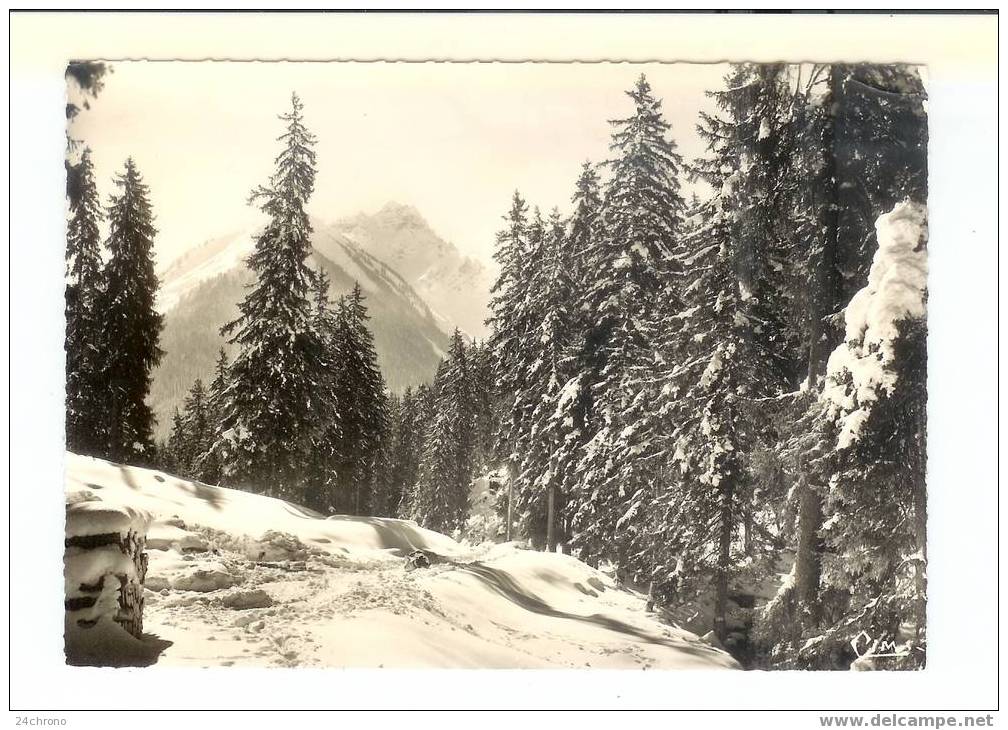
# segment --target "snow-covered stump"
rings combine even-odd
[[[102,645],[130,639],[123,632],[139,639],[143,630],[143,584],[147,569],[146,534],[152,518],[148,513],[128,507],[97,501],[78,501],[67,504],[64,564],[65,590],[65,644],[68,661],[74,661],[82,651],[90,654]]]

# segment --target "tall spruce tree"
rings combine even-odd
[[[403,485],[398,472],[402,433],[403,399],[408,396],[405,392],[402,397],[393,393],[387,396],[388,425],[379,440],[373,471],[373,476],[368,506],[371,514],[375,516],[395,517],[403,495]]]
[[[798,405],[806,409],[781,449],[809,475],[803,486],[817,506],[817,521],[809,522],[807,513],[798,511],[799,537],[794,597],[784,588],[762,614],[759,633],[772,665],[788,668],[846,668],[854,658],[850,641],[860,633],[905,645],[905,657],[886,660],[884,668],[908,668],[924,664],[925,514],[926,367],[924,310],[926,299],[926,215],[922,204],[904,202],[879,220],[879,248],[866,285],[845,307],[845,340],[830,354],[821,391],[813,392]],[[811,555],[803,554],[802,533],[814,529],[817,541]],[[814,583],[802,572],[814,564]]]
[[[341,298],[337,313],[336,332],[339,359],[335,371],[335,405],[340,418],[340,433],[335,452],[335,462],[339,481],[337,498],[342,510],[358,514],[367,508],[370,488],[373,484],[375,464],[381,442],[387,432],[389,416],[384,382],[378,365],[364,297],[359,284],[355,282],[353,291]]]
[[[339,483],[337,456],[342,432],[342,416],[338,401],[337,390],[342,349],[339,311],[343,304],[330,301],[330,278],[322,267],[315,274],[313,290],[313,327],[323,349],[326,366],[317,387],[326,394],[324,400],[332,404],[333,412],[321,415],[310,467],[312,475],[305,487],[302,499],[305,505],[324,514],[337,510]]]
[[[525,308],[528,267],[531,246],[527,204],[518,191],[514,191],[510,211],[504,216],[505,226],[498,234],[494,257],[499,266],[499,274],[491,290],[491,316],[487,322],[493,330],[488,344],[497,378],[499,429],[497,436],[497,453],[507,466],[512,483],[516,478],[518,466],[517,437],[523,426],[524,410],[517,398],[523,387],[524,361],[523,356],[527,336]]]
[[[408,514],[426,527],[449,534],[461,530],[464,524],[475,463],[475,427],[471,373],[468,361],[468,349],[458,329],[452,335],[448,355],[441,363],[424,407],[425,417],[424,440],[417,481],[410,493],[408,505]]]
[[[564,270],[557,278],[563,285],[554,292],[562,297],[565,289],[567,300],[562,304],[563,314],[554,321],[566,320],[559,363],[564,379],[543,427],[551,434],[553,444],[554,477],[563,496],[560,518],[563,539],[569,539],[573,515],[585,495],[580,489],[578,467],[588,440],[598,430],[592,385],[599,381],[604,362],[603,346],[604,332],[583,296],[588,284],[596,274],[590,270],[589,263],[606,240],[601,217],[602,200],[597,170],[591,163],[585,162],[576,184],[572,200],[573,210],[556,264]]]
[[[397,438],[395,448],[394,475],[394,483],[402,489],[397,511],[397,516],[408,517],[414,514],[413,509],[417,493],[420,471],[420,465],[424,455],[427,431],[433,412],[431,385],[421,383],[414,392],[408,389],[404,394],[396,423]]]
[[[119,192],[112,195],[108,210],[109,232],[106,244],[109,258],[103,273],[103,284],[98,306],[102,337],[100,347],[104,352],[100,377],[103,383],[103,412],[105,423],[101,431],[105,445],[103,455],[116,462],[147,462],[152,452],[154,416],[145,400],[149,390],[152,370],[163,356],[157,342],[164,322],[154,306],[158,284],[153,258],[154,226],[148,188],[131,157],[126,161],[124,171],[114,179]]]
[[[184,402],[183,417],[183,427],[185,432],[186,448],[186,459],[180,462],[184,465],[184,475],[194,479],[202,479],[200,465],[203,455],[208,452],[212,433],[211,415],[208,409],[207,393],[201,378],[196,378]]]
[[[203,450],[195,456],[194,467],[199,479],[208,483],[215,484],[221,481],[221,466],[220,455],[214,448],[222,436],[221,417],[228,398],[227,390],[230,382],[228,358],[225,350],[221,347],[214,368],[214,376],[208,388],[206,396],[206,408],[208,415],[207,432]]]
[[[221,329],[238,350],[229,372],[231,381],[222,418],[221,443],[216,447],[224,460],[223,471],[229,481],[272,494],[300,498],[311,476],[310,462],[322,421],[334,411],[325,390],[317,386],[324,381],[326,365],[325,348],[314,328],[310,295],[314,275],[305,263],[311,252],[311,226],[305,207],[313,191],[316,171],[315,138],[305,127],[302,104],[295,93],[291,100],[291,110],[280,117],[287,129],[279,138],[282,148],[268,186],[257,187],[249,198],[269,217],[264,229],[255,237],[255,247],[247,262],[257,279],[239,306],[239,317]]]
[[[777,222],[789,213],[790,192],[781,172],[787,160],[786,131],[790,99],[782,67],[745,65],[734,66],[725,79],[725,90],[709,92],[719,106],[716,114],[702,114],[698,130],[707,143],[707,153],[692,170],[715,190],[713,197],[696,210],[697,227],[687,238],[680,259],[688,285],[669,386],[676,395],[670,421],[673,438],[671,484],[659,497],[663,532],[660,582],[669,582],[682,601],[689,586],[709,579],[714,589],[714,629],[725,640],[728,584],[732,570],[752,556],[758,505],[754,503],[754,478],[747,467],[771,425],[763,403],[792,386],[795,345],[785,324],[787,301],[787,237]]]
[[[496,452],[495,437],[497,430],[497,418],[495,406],[495,395],[496,391],[492,355],[486,341],[480,342],[474,340],[469,352],[469,360],[471,368],[474,393],[476,462],[481,471],[494,468],[496,461],[495,456]],[[404,408],[407,402],[404,397]]]
[[[101,375],[102,359],[99,303],[103,284],[99,224],[103,216],[96,187],[90,149],[84,148],[77,169],[76,195],[70,201],[71,217],[67,228],[65,309],[66,317],[66,441],[68,449],[87,454],[99,454],[104,452],[102,408],[103,408]]]
[[[184,476],[185,469],[190,460],[190,455],[188,451],[188,441],[182,415],[176,406],[173,413],[172,426],[169,438],[165,446],[165,456],[163,460],[167,469],[173,473]]]
[[[585,268],[593,274],[585,283],[582,307],[596,320],[588,338],[598,365],[590,390],[596,422],[578,469],[579,492],[574,520],[578,533],[577,546],[586,553],[614,560],[621,569],[628,564],[640,529],[632,519],[638,512],[627,513],[625,501],[649,487],[655,476],[657,443],[649,436],[652,427],[640,430],[636,421],[644,411],[645,386],[655,380],[655,367],[661,363],[660,323],[680,302],[674,255],[680,244],[685,206],[679,183],[682,162],[661,111],[661,101],[654,96],[643,74],[628,95],[634,104],[634,115],[614,121],[611,147],[614,157],[606,163],[611,175],[604,191],[601,215],[604,235],[591,251]],[[617,452],[625,456],[620,462],[614,458]]]
[[[533,239],[535,248],[530,263],[531,271],[525,284],[529,321],[529,336],[525,346],[528,353],[528,361],[523,379],[525,388],[519,399],[527,415],[517,436],[518,450],[522,457],[517,481],[513,488],[526,533],[549,550],[555,550],[565,519],[564,477],[557,458],[574,424],[568,422],[561,399],[565,398],[570,363],[566,359],[566,345],[569,338],[572,317],[571,302],[574,292],[570,276],[572,260],[562,219],[558,210],[554,209],[540,234]],[[558,407],[563,415],[557,417]]]

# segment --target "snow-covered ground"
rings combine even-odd
[[[149,561],[144,626],[148,642],[162,649],[156,663],[177,666],[245,666],[531,668],[738,668],[736,661],[691,633],[660,622],[645,610],[642,595],[615,586],[609,577],[569,556],[525,550],[514,544],[473,547],[401,520],[339,516],[326,518],[291,503],[239,491],[190,482],[159,472],[67,454],[67,493],[87,492],[104,502],[145,510],[155,517],[148,538]],[[404,556],[417,548],[430,551],[432,566],[408,570]]]

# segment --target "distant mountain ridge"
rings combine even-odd
[[[361,248],[397,271],[428,304],[452,326],[457,326],[473,338],[485,338],[487,331],[485,321],[489,314],[488,306],[492,277],[487,268],[477,260],[463,255],[454,245],[440,237],[413,206],[390,202],[373,214],[362,213],[337,221],[325,229],[347,237]]]

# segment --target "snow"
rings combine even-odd
[[[176,525],[159,523],[148,531],[146,543],[148,548],[160,550],[165,550],[173,548],[180,552],[184,552],[189,550],[204,551],[208,548],[206,540],[201,536],[182,529]]]
[[[142,657],[134,662],[179,666],[245,666],[522,668],[739,668],[727,654],[692,634],[644,611],[645,596],[615,585],[608,576],[567,555],[529,551],[514,543],[474,547],[402,520],[341,516],[325,518],[290,502],[187,481],[159,472],[67,454],[67,489],[79,505],[104,505],[149,512],[154,521],[151,531],[161,549],[149,549],[144,621],[145,641],[138,644],[121,631],[97,649]],[[404,556],[418,547],[430,551],[432,567],[407,571]],[[153,659],[144,651],[157,644]]]
[[[927,280],[927,250],[925,245],[927,237],[927,210],[921,205],[906,201],[896,205],[890,213],[880,216],[876,222],[878,249],[874,257],[867,286],[854,295],[846,310],[846,340],[852,341],[864,336],[864,345],[890,343],[897,336],[896,323],[906,318],[922,318],[925,313],[925,295]]]
[[[468,503],[468,513],[463,531],[464,538],[472,543],[493,542],[503,538],[506,533],[506,520],[501,518],[497,505],[500,495],[506,491],[507,477],[506,470],[491,471],[473,480],[471,485]]]
[[[896,205],[890,213],[880,216],[876,222],[878,245],[869,274],[867,285],[855,294],[845,310],[846,337],[844,342],[834,350],[828,361],[826,386],[823,395],[831,416],[839,418],[838,446],[845,449],[858,439],[872,403],[877,400],[881,392],[892,392],[897,375],[893,365],[898,322],[925,317],[927,276],[927,213],[924,206],[906,200]]]
[[[92,498],[96,495],[86,493],[82,495],[74,495],[66,510],[66,538],[93,535],[119,534],[124,537],[130,532],[144,533],[150,524],[150,514],[123,503],[112,505]]]
[[[295,535],[306,545],[326,545],[335,544],[364,553],[385,554],[389,550],[429,549],[448,554],[457,553],[460,548],[452,539],[405,521],[382,519],[357,519],[338,516],[327,520],[307,509],[285,501],[241,491],[187,481],[161,472],[117,465],[103,460],[68,454],[67,491],[74,492],[99,484],[102,502],[85,502],[79,507],[97,510],[101,505],[116,504],[119,509],[145,510],[165,518],[179,517],[188,525],[194,524],[255,540],[270,530]]]
[[[80,594],[79,587],[83,585],[96,585],[104,578],[110,579],[115,575],[124,575],[133,580],[137,580],[136,567],[130,557],[122,552],[118,545],[110,545],[88,550],[72,547],[67,549],[64,565],[65,596],[72,597]],[[87,619],[94,618],[90,615],[85,615]]]
[[[705,389],[710,389],[711,385],[717,378],[723,367],[722,357],[721,359],[722,350],[719,346],[712,356],[700,379],[700,386]]]
[[[243,232],[213,239],[187,253],[175,261],[161,275],[161,285],[158,289],[156,307],[159,312],[163,313],[175,308],[185,295],[202,283],[229,272],[241,266],[254,249],[253,231]]]

